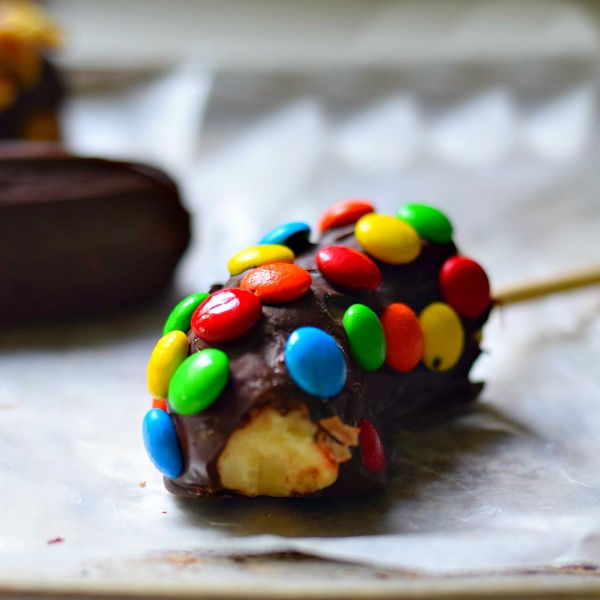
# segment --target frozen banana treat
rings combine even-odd
[[[48,141],[60,139],[60,130],[58,113],[65,93],[65,86],[60,70],[56,68],[49,58],[49,53],[59,45],[61,35],[56,25],[34,4],[25,0],[0,0],[0,138]]]
[[[148,165],[72,155],[55,144],[21,142],[0,142],[0,177],[2,192],[0,196],[0,327],[86,318],[112,314],[118,310],[139,305],[159,295],[170,285],[176,265],[186,248],[190,237],[189,215],[183,207],[176,184],[163,172]]]
[[[382,487],[394,462],[394,438],[403,430],[448,416],[475,400],[482,386],[469,380],[469,371],[479,352],[480,332],[491,306],[488,278],[478,263],[458,253],[452,239],[452,224],[439,209],[420,204],[405,204],[394,216],[378,214],[367,200],[349,200],[330,207],[319,220],[319,240],[313,243],[309,226],[301,222],[286,223],[270,231],[256,245],[236,253],[228,263],[230,278],[222,285],[185,297],[171,312],[148,363],[147,382],[153,405],[143,420],[143,439],[150,458],[163,475],[168,491],[193,498],[229,495],[290,497],[297,496],[317,497],[363,493]]]

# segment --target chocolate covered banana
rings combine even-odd
[[[136,305],[154,298],[170,284],[176,266],[190,239],[189,215],[182,206],[176,185],[166,174],[147,165],[76,156],[67,153],[56,145],[28,142],[0,143],[0,179],[2,190],[0,197],[0,326],[55,320],[63,320],[110,313],[119,308]]]
[[[228,263],[230,278],[224,285],[186,297],[173,309],[148,364],[147,379],[154,406],[143,419],[144,446],[172,493],[189,496],[262,495],[281,497],[356,494],[382,487],[394,462],[394,439],[402,430],[452,414],[475,399],[482,386],[469,380],[469,371],[479,352],[480,332],[491,306],[488,278],[478,263],[459,254],[452,240],[452,224],[442,212],[428,205],[406,204],[393,216],[376,213],[369,202],[356,200],[335,204],[320,217],[318,242],[310,241],[310,228],[302,222],[287,223],[268,232],[257,244],[234,255]]]

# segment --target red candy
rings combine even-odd
[[[316,256],[316,263],[320,271],[327,280],[336,285],[349,289],[375,289],[381,284],[381,274],[378,266],[365,254],[349,247],[339,246],[328,246],[321,249]]]
[[[384,331],[386,342],[386,357],[385,362],[395,370],[406,372],[411,370],[419,363],[423,356],[425,347],[424,335],[417,316],[408,305],[400,303],[395,303],[388,306],[383,312],[380,319]]]
[[[166,411],[166,399],[162,398],[154,398],[152,401],[152,408],[157,408]]]
[[[191,319],[191,327],[197,336],[208,343],[223,342],[239,337],[251,329],[260,318],[262,311],[262,305],[259,299],[252,292],[236,288],[230,288],[215,291],[199,305],[194,312]]]
[[[384,470],[386,465],[384,449],[381,440],[377,431],[370,421],[364,418],[359,421],[360,432],[359,433],[359,442],[361,450],[362,462],[367,469],[373,472],[380,472]]]
[[[357,199],[339,202],[333,205],[320,216],[318,227],[322,233],[331,228],[354,224],[361,216],[374,211],[373,207],[368,201]]]
[[[253,269],[244,275],[239,285],[241,289],[251,291],[264,302],[286,302],[295,300],[303,296],[311,286],[312,279],[308,271],[297,265],[289,263],[272,263]]]
[[[460,315],[467,318],[475,318],[482,314],[490,305],[490,288],[489,281],[485,272],[477,262],[463,256],[454,256],[445,261],[440,271],[439,278],[439,283],[442,294],[446,302]]]

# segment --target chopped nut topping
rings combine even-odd
[[[319,420],[319,430],[317,434],[317,444],[326,451],[330,459],[337,463],[345,462],[352,457],[349,447],[358,445],[358,438],[360,429],[344,424],[337,416]]]

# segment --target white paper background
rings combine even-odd
[[[169,496],[141,447],[140,422],[150,403],[145,388],[145,364],[169,309],[176,299],[224,278],[227,258],[275,225],[294,218],[312,222],[327,205],[349,196],[368,196],[382,212],[393,212],[403,201],[425,201],[441,207],[453,218],[458,246],[485,266],[496,284],[600,262],[600,219],[597,122],[598,92],[595,56],[537,57],[531,62],[435,65],[366,71],[350,69],[318,73],[215,73],[195,65],[183,65],[145,83],[76,95],[66,111],[67,141],[74,150],[148,160],[164,166],[178,179],[194,221],[195,240],[178,273],[176,290],[157,307],[92,323],[5,331],[0,336],[0,578],[27,573],[74,573],[90,562],[140,558],[156,552],[188,551],[223,554],[295,551],[370,565],[448,573],[589,563],[600,566],[600,473],[597,468],[600,424],[600,291],[593,289],[496,311],[485,331],[484,354],[473,374],[488,384],[475,412],[455,422],[399,439],[402,457],[394,481],[382,495],[328,503],[268,500],[185,501]]]

